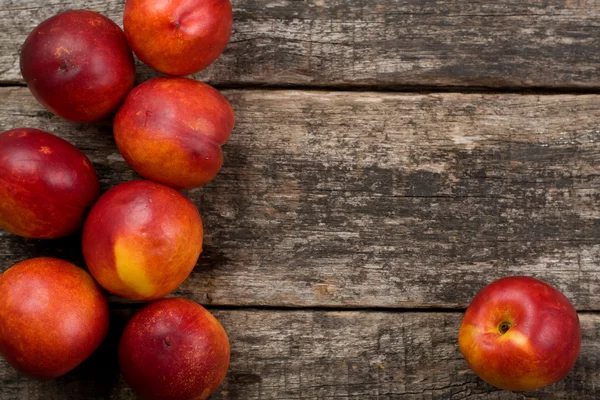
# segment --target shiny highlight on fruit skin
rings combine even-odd
[[[119,362],[121,371],[125,380],[142,400],[204,400],[217,390],[227,374],[230,358],[230,347],[227,335],[220,323],[203,307],[191,301],[180,298],[169,298],[154,302],[141,310],[130,320],[123,333],[119,347]]]
[[[68,262],[54,258],[42,257],[27,260],[16,264],[0,275],[0,354],[10,365],[23,374],[37,379],[48,380],[64,375],[89,357],[102,342],[108,331],[109,317],[108,305],[100,289],[88,273]]]
[[[103,119],[113,114],[122,102],[135,83],[135,69],[133,56],[122,30],[110,19],[98,13],[84,10],[75,10],[61,13],[42,22],[30,33],[21,50],[20,67],[24,79],[35,98],[52,113],[74,122],[89,122]]]
[[[68,142],[47,132],[31,128],[18,128],[0,134],[0,227],[14,234],[29,238],[59,238],[73,233],[82,225],[85,214],[99,195],[99,184],[97,176],[89,159],[75,147]]]
[[[193,74],[206,68],[218,58],[224,50],[230,38],[233,20],[232,7],[229,0],[126,0],[123,21],[125,34],[132,49],[141,61],[157,71],[168,75],[181,76]]]
[[[228,139],[235,123],[235,116],[231,106],[225,97],[209,85],[186,78],[155,78],[141,84],[130,93],[114,119],[114,134],[116,143],[125,160],[134,170],[147,179],[162,183],[178,189],[191,189],[204,185],[214,178],[222,166],[223,158],[221,147]]]
[[[82,249],[88,268],[93,276],[106,290],[123,297],[136,300],[154,300],[165,296],[177,288],[192,271],[202,250],[203,230],[201,218],[194,204],[184,196],[172,188],[154,182],[138,180],[117,185],[101,196],[92,209],[84,225],[82,240]]]
[[[566,297],[555,288],[539,280],[528,277],[517,276],[500,279],[488,285],[477,294],[467,309],[459,331],[459,347],[468,364],[478,376],[495,387],[513,391],[531,391],[554,383],[565,377],[574,365],[579,354],[581,342],[581,330],[576,310]]]

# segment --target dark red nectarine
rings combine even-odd
[[[205,68],[217,59],[225,48],[230,38],[233,20],[230,0],[126,0],[124,12],[124,28],[127,39],[131,47],[140,60],[156,70],[169,75],[183,76],[195,73]]]
[[[30,128],[22,128],[0,133],[0,227],[17,235],[32,238],[57,238],[73,233],[81,226],[85,213],[99,195],[99,182],[93,167],[84,154],[65,140],[46,132]]]
[[[174,78],[155,78],[136,87],[129,95],[114,119],[114,134],[117,145],[124,158],[139,174],[148,179],[180,189],[189,189],[201,186],[213,179],[221,167],[223,160],[221,147],[227,140],[234,126],[235,118],[231,105],[217,90],[206,84],[185,78]]]
[[[6,359],[8,363],[23,374],[40,379],[52,379],[70,371],[91,355],[102,342],[108,330],[109,318],[108,305],[100,289],[88,273],[68,262],[53,258],[34,258],[16,264],[0,275],[0,355]]]
[[[45,20],[33,30],[26,40],[21,50],[20,65],[22,75],[31,91],[38,101],[54,114],[75,122],[87,122],[99,120],[109,116],[117,109],[133,86],[135,81],[135,70],[133,56],[122,30],[112,21],[103,15],[91,11],[77,10],[62,13]]]
[[[227,335],[220,323],[203,307],[189,300],[178,298],[171,298],[157,301],[145,307],[134,316],[126,327],[119,344],[119,360],[121,371],[125,380],[143,400],[204,400],[219,387],[227,373],[230,357],[230,347]]]
[[[127,298],[139,300],[148,300],[160,298],[170,293],[182,283],[194,268],[202,249],[203,229],[200,216],[194,204],[184,196],[172,188],[151,181],[138,180],[117,185],[101,196],[92,209],[84,225],[82,244],[84,256],[89,270],[99,283],[110,292]]]

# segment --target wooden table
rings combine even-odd
[[[600,399],[600,95],[600,0],[234,0],[234,33],[224,56],[197,77],[216,86],[230,99],[236,111],[237,125],[225,150],[225,164],[219,176],[206,187],[187,193],[201,211],[206,229],[205,249],[196,270],[175,294],[205,304],[227,328],[233,349],[229,376],[213,399]],[[518,274],[536,276],[560,288],[579,309],[584,339],[580,358],[569,376],[553,386],[526,395],[500,391],[480,381],[469,369],[457,348],[457,333],[463,311],[477,291],[496,278]],[[136,177],[117,152],[108,122],[90,125],[68,123],[48,113],[34,100],[19,74],[18,51],[27,34],[42,20],[66,9],[87,8],[104,13],[121,25],[123,0],[0,0],[0,131],[25,126],[46,129],[74,143],[90,157],[98,171],[103,189]],[[0,360],[0,399],[134,399],[117,372],[116,347],[123,324],[138,306],[112,297],[112,328],[106,343],[92,358],[66,377],[43,383],[22,377]],[[57,256],[84,265],[77,237],[54,241],[27,240],[0,233],[1,271],[20,260],[41,255]],[[156,74],[139,64],[139,82]]]

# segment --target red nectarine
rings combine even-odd
[[[33,30],[26,40],[21,51],[20,64],[21,72],[29,88],[38,101],[54,114],[75,122],[87,122],[99,120],[111,115],[122,102],[135,83],[135,70],[133,56],[123,32],[114,22],[102,15],[91,11],[76,10],[62,13],[45,20]]]
[[[205,184],[215,177],[223,162],[221,146],[226,142],[234,126],[235,118],[233,111],[227,99],[216,90],[208,85],[186,78],[155,78],[136,87],[129,95],[114,119],[114,134],[117,145],[124,158],[139,174],[148,179],[180,189],[191,189]]]
[[[88,273],[72,264],[59,259],[42,257],[28,260],[16,264],[0,275],[0,355],[6,359],[8,363],[23,374],[40,379],[52,379],[67,373],[89,357],[102,342],[108,331],[109,315],[107,303],[102,292]]]
[[[565,377],[575,363],[580,350],[581,338],[581,330],[576,310],[566,297],[555,288],[543,282],[533,278],[518,276],[498,280],[485,287],[476,295],[466,311],[459,331],[459,347],[469,365],[482,379],[498,388],[515,391],[523,391],[534,390],[556,382]]]
[[[125,32],[128,42],[139,59],[157,71],[170,75],[182,76],[195,73],[205,68],[217,59],[225,48],[229,40],[233,21],[231,4],[229,0],[126,0],[123,19]]]
[[[125,380],[143,400],[204,400],[217,389],[224,379],[228,370],[230,355],[230,347],[227,335],[220,323],[203,307],[191,301],[179,298],[171,298],[157,301],[145,307],[134,316],[125,328],[119,347],[119,360],[121,371]]]
[[[85,213],[99,195],[99,182],[91,162],[76,148],[65,140],[46,132],[30,128],[22,128],[0,133],[0,227],[18,235],[31,238],[57,238],[71,234],[81,226]]]

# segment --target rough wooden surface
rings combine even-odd
[[[206,242],[200,265],[176,293],[208,305],[247,305],[351,307],[465,307],[476,292],[492,280],[511,274],[533,275],[557,286],[582,310],[600,310],[600,178],[597,167],[600,145],[600,95],[571,96],[469,95],[451,94],[421,95],[279,91],[225,91],[237,113],[237,126],[225,150],[225,165],[218,178],[204,188],[188,193],[198,206],[205,222]],[[98,171],[104,189],[135,176],[115,150],[109,123],[77,126],[58,119],[42,109],[25,88],[0,88],[0,130],[23,126],[44,128],[75,143],[90,157]],[[1,268],[34,255],[55,255],[83,264],[77,237],[53,242],[25,240],[3,233],[0,242]]]
[[[521,87],[535,86],[558,87],[599,87],[600,59],[600,2],[593,0],[345,0],[311,0],[301,1],[279,0],[234,0],[234,33],[225,54],[210,68],[197,77],[221,85],[285,85],[402,87],[409,86],[456,86]],[[104,13],[121,24],[123,1],[103,0],[0,0],[0,83],[22,82],[18,67],[18,51],[26,36],[39,22],[62,10],[84,8]],[[140,68],[140,80],[153,74],[148,68]]]
[[[232,40],[220,60],[195,77],[223,87],[252,89],[224,91],[236,109],[238,124],[225,150],[225,165],[218,178],[205,188],[187,193],[200,209],[206,228],[205,249],[197,269],[175,294],[220,308],[212,309],[230,334],[233,361],[227,379],[213,399],[495,399],[597,399],[600,392],[600,313],[582,312],[583,348],[576,366],[566,379],[544,390],[523,395],[496,390],[475,377],[459,354],[456,339],[462,312],[416,312],[406,308],[464,308],[478,290],[493,279],[516,274],[534,275],[557,286],[582,310],[600,310],[600,175],[596,166],[600,150],[600,95],[395,94],[257,90],[259,86],[284,87],[404,89],[409,88],[495,88],[511,91],[534,86],[547,94],[554,89],[600,91],[600,0],[233,0],[235,22]],[[117,152],[109,123],[78,125],[62,121],[44,110],[22,86],[18,63],[19,48],[30,31],[42,20],[67,9],[85,8],[104,13],[121,25],[124,0],[0,0],[0,87],[0,125],[0,131],[23,126],[45,129],[73,142],[91,158],[100,176],[103,189],[136,177]],[[0,358],[0,400],[135,399],[119,375],[115,352],[121,330],[133,311],[122,299],[111,297],[113,311],[109,338],[92,358],[63,378],[48,382],[32,381],[16,373]],[[0,272],[17,261],[40,255],[59,256],[84,266],[77,235],[56,241],[25,240],[0,232]],[[139,81],[156,74],[138,63]],[[325,311],[321,308],[366,308],[370,310]],[[374,308],[398,308],[394,312]]]
[[[600,315],[582,314],[583,348],[575,367],[564,380],[543,390],[523,395],[497,390],[478,379],[470,370],[460,354],[456,340],[462,313],[446,313],[330,312],[312,311],[224,310],[213,312],[228,331],[232,347],[232,364],[225,382],[213,399],[378,399],[478,399],[482,400],[535,399],[596,399],[598,394],[597,382],[600,378]],[[127,312],[113,312],[113,327],[109,338],[97,354],[75,371],[60,379],[43,383],[23,378],[0,361],[0,399],[5,400],[25,400],[104,399],[133,400],[134,396],[119,376],[115,350]]]

